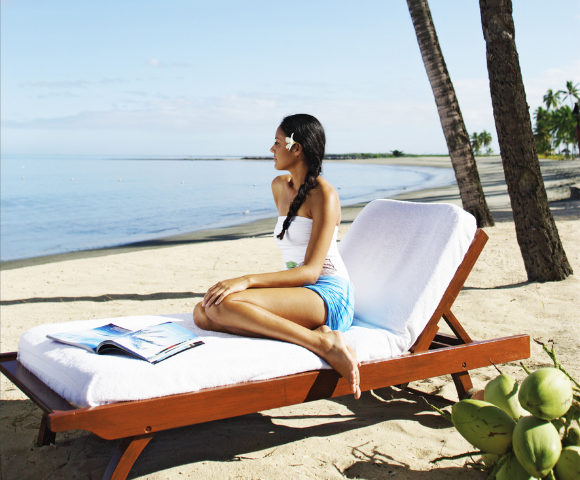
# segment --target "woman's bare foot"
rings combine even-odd
[[[358,367],[359,365],[355,352],[346,343],[343,333],[339,331],[331,331],[326,325],[316,329],[322,333],[321,337],[324,349],[321,355],[339,374],[349,381],[352,392],[357,400],[361,397],[360,385],[360,376]]]

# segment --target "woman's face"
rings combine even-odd
[[[297,155],[296,147],[292,148],[290,152],[287,148],[286,134],[279,126],[275,135],[275,140],[274,144],[270,150],[274,156],[275,168],[278,170],[287,170],[298,161],[300,161],[301,155]]]

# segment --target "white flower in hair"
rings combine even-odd
[[[287,143],[286,148],[289,152],[291,150],[292,146],[296,143],[293,139],[293,132],[290,137],[286,137],[286,139],[285,139]]]

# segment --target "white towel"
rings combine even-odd
[[[339,249],[355,288],[355,325],[386,330],[395,335],[397,347],[394,355],[407,351],[413,344],[431,317],[471,244],[477,228],[475,218],[470,214],[452,204],[433,204],[404,202],[392,200],[375,200],[366,206],[357,217],[346,233],[339,245]]]
[[[256,339],[200,330],[193,323],[192,313],[167,315],[125,317],[44,325],[31,329],[22,335],[19,344],[19,361],[51,388],[71,402],[79,406],[92,406],[121,401],[137,400],[193,391],[255,380],[263,380],[305,371],[331,368],[321,358],[300,346],[274,340]],[[126,355],[97,355],[83,349],[62,344],[46,338],[46,334],[91,328],[113,323],[133,330],[168,321],[175,321],[199,335],[206,344],[180,353],[155,365]],[[354,327],[346,333],[347,342],[355,348],[360,362],[392,357],[388,341],[379,340],[368,328]]]
[[[289,343],[201,331],[194,325],[191,314],[129,317],[53,324],[36,327],[24,333],[19,341],[19,360],[23,365],[64,398],[80,406],[92,406],[114,402],[144,399],[251,381],[268,379],[300,372],[330,367],[320,358],[306,349]],[[433,313],[469,246],[475,232],[475,218],[455,206],[443,204],[424,204],[379,200],[366,206],[338,245],[355,287],[355,324],[346,333],[346,340],[355,350],[361,362],[386,359],[403,353],[411,346]],[[98,355],[47,339],[46,334],[97,327],[111,323],[134,330],[166,321],[177,321],[201,337],[205,345],[185,351],[155,365],[123,355]]]

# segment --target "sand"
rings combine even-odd
[[[429,462],[442,455],[455,455],[473,449],[446,420],[431,411],[422,399],[392,387],[373,392],[365,392],[359,402],[347,397],[329,401],[319,401],[157,434],[134,466],[129,478],[150,479],[332,479],[357,478],[438,479],[484,479],[486,475],[465,469],[465,460],[445,461],[435,465]],[[147,244],[5,264],[1,274],[1,351],[15,351],[20,335],[29,328],[48,323],[141,314],[188,312],[215,281],[254,271],[263,272],[280,269],[281,257],[269,235],[276,220],[264,220],[253,224],[165,239]],[[580,160],[564,162],[546,161],[541,162],[552,209],[568,258],[576,274],[559,283],[528,283],[516,239],[500,159],[494,157],[477,159],[487,199],[497,223],[495,227],[486,229],[490,239],[452,310],[474,339],[484,339],[523,333],[555,343],[560,360],[576,378],[580,378],[580,341],[576,332],[580,294],[580,201],[569,201],[570,185],[580,181]],[[0,434],[2,479],[100,479],[117,442],[106,441],[81,430],[58,434],[54,446],[35,447],[41,411],[2,375]],[[460,203],[456,185],[402,195],[400,199]],[[450,377],[440,377],[414,383],[417,388],[457,398]],[[531,358],[524,363],[532,369],[549,364],[549,359],[534,342]],[[448,158],[415,158],[402,160],[407,164],[449,167]],[[472,372],[474,384],[480,389],[497,373],[490,367]],[[344,208],[340,235],[344,233],[363,205]],[[526,376],[516,362],[501,368],[521,380]],[[372,161],[402,164],[399,159]]]

